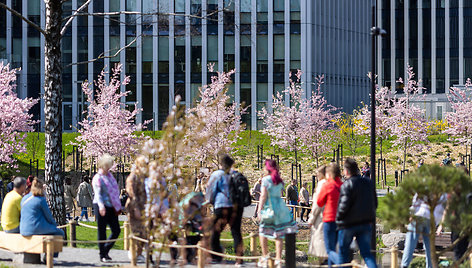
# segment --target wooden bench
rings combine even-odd
[[[53,267],[53,257],[54,253],[61,252],[63,247],[63,236],[41,235],[35,235],[26,237],[19,234],[14,234],[6,233],[0,230],[0,248],[11,251],[15,253],[23,253],[36,254],[38,255],[44,253],[46,254],[46,267]]]

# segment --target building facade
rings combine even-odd
[[[330,104],[349,112],[368,99],[369,83],[367,76],[369,69],[369,56],[370,0],[160,0],[92,0],[84,12],[91,13],[107,13],[100,16],[79,16],[75,19],[62,40],[63,64],[63,123],[65,131],[73,131],[81,119],[82,111],[86,105],[81,89],[81,82],[94,80],[102,70],[119,63],[123,64],[122,78],[126,75],[131,77],[131,83],[125,88],[132,93],[122,101],[128,104],[138,103],[143,112],[136,118],[139,123],[153,118],[151,129],[159,129],[167,115],[176,95],[181,95],[183,104],[190,108],[198,97],[198,88],[210,82],[212,74],[206,67],[211,63],[216,71],[226,71],[236,69],[229,91],[235,102],[251,106],[243,119],[250,129],[260,128],[262,124],[257,117],[257,112],[264,106],[270,110],[273,94],[289,86],[290,73],[300,68],[303,72],[302,80],[307,96],[311,95],[316,75],[325,75],[324,93]],[[44,38],[27,24],[5,10],[0,9],[0,59],[21,70],[18,76],[18,94],[22,97],[41,97],[44,78]],[[42,27],[45,23],[44,2],[39,0],[1,0]],[[71,0],[64,3],[64,17],[71,15],[86,0]],[[32,111],[39,117],[43,118],[43,101]],[[130,11],[127,15],[119,12],[123,10]]]
[[[382,85],[396,88],[399,93],[403,89],[395,82],[400,77],[406,77],[407,63],[413,67],[417,79],[421,80],[427,97],[421,102],[426,108],[427,117],[431,119],[443,119],[446,111],[451,110],[447,98],[447,94],[450,87],[455,86],[462,87],[467,78],[472,78],[472,31],[469,30],[472,25],[472,0],[379,0],[377,10],[380,26],[388,31],[388,36],[378,41],[379,66],[378,73]]]

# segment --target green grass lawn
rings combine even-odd
[[[97,234],[97,230],[85,227],[80,226],[76,226],[76,237],[77,241],[96,241],[98,238]],[[95,243],[91,244],[81,243],[77,243],[77,247],[80,248],[91,248],[99,250],[98,249],[98,244]],[[123,250],[123,240],[120,240],[115,243],[113,249],[115,249]],[[85,224],[93,226],[97,226],[96,222],[82,222]],[[124,232],[122,228],[121,231],[119,238],[123,238]],[[67,227],[67,231],[68,239],[70,239],[69,234],[70,234],[69,227]],[[109,230],[107,230],[107,235],[108,235],[112,232]],[[124,222],[120,222],[120,226],[122,226]]]

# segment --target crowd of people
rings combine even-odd
[[[374,183],[369,179],[370,169],[367,162],[360,170],[355,160],[347,158],[343,164],[343,169],[335,162],[318,168],[316,176],[318,182],[311,198],[305,181],[298,190],[297,180],[293,180],[286,186],[275,161],[271,160],[265,161],[262,175],[250,190],[246,176],[234,169],[234,160],[228,155],[223,155],[219,160],[219,169],[212,171],[206,168],[197,174],[192,192],[178,200],[186,222],[182,227],[185,232],[185,245],[195,245],[202,239],[207,239],[207,246],[215,252],[224,253],[220,239],[222,231],[229,225],[234,243],[234,248],[236,256],[243,256],[244,250],[241,228],[244,209],[250,205],[256,203],[252,219],[259,227],[259,234],[262,256],[257,263],[257,267],[267,267],[270,256],[268,240],[275,240],[275,266],[281,268],[283,240],[286,235],[298,232],[295,209],[301,205],[300,221],[305,222],[312,228],[308,252],[329,265],[348,263],[353,259],[352,245],[354,238],[367,267],[372,268],[378,267],[372,251],[372,234],[375,230],[377,199]],[[88,221],[89,207],[94,212],[98,230],[99,250],[99,256],[102,263],[111,261],[109,253],[121,231],[118,216],[126,210],[132,233],[139,237],[149,237],[149,226],[142,222],[144,218],[161,217],[170,207],[170,195],[163,199],[154,197],[153,184],[150,178],[141,179],[143,174],[139,173],[148,165],[156,165],[155,161],[149,164],[144,157],[137,157],[135,167],[126,181],[126,188],[120,192],[120,187],[110,171],[114,163],[113,157],[105,153],[97,161],[98,171],[91,180],[85,175],[76,191],[69,177],[65,178],[64,199],[68,219],[75,217],[76,207],[81,209],[78,219]],[[3,201],[1,212],[1,227],[7,233],[18,233],[25,236],[38,235],[55,235],[64,236],[64,231],[58,228],[46,201],[46,186],[42,180],[33,176],[27,178],[15,177],[7,186],[8,192]],[[430,245],[428,236],[430,225],[429,207],[415,195],[410,209],[415,219],[409,223],[401,266],[407,268],[410,264],[419,238],[422,234],[426,253],[426,266],[431,267]],[[438,232],[441,232],[441,221],[446,212],[447,194],[443,194],[440,204],[434,211]],[[187,248],[182,255],[185,263],[195,263],[196,252],[195,248]],[[469,240],[466,236],[456,246],[456,255],[464,254]],[[144,243],[137,242],[137,261],[144,261]],[[180,251],[170,248],[172,263],[177,263]],[[216,264],[224,261],[220,255],[210,254],[212,263]],[[174,233],[167,238],[174,243],[183,242]],[[158,183],[166,189],[170,188],[164,179]],[[237,259],[236,266],[244,265],[243,260]],[[448,157],[442,165],[451,164]],[[107,226],[112,231],[107,238]],[[179,192],[177,188],[170,191]],[[149,206],[160,208],[155,210]]]

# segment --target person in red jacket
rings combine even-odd
[[[329,265],[338,263],[338,256],[336,252],[337,233],[336,218],[337,209],[340,192],[340,188],[342,184],[340,166],[336,163],[331,163],[326,169],[326,174],[327,182],[323,186],[319,194],[317,202],[318,206],[321,207],[325,206],[323,214],[323,226],[325,246],[328,254],[328,263]]]

